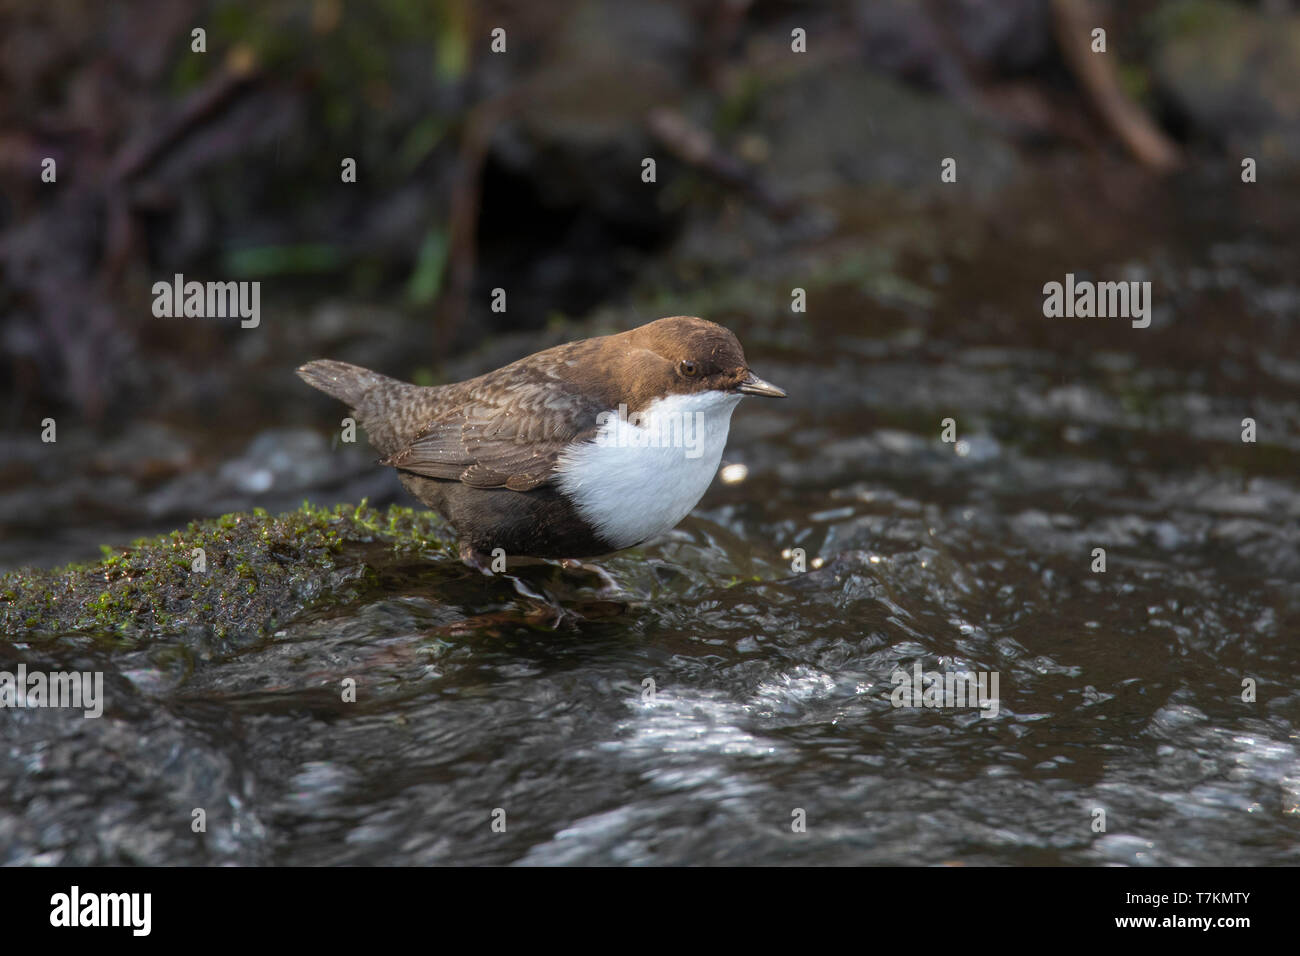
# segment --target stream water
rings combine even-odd
[[[786,403],[742,402],[724,461],[741,464],[666,541],[599,561],[617,585],[543,563],[519,569],[519,577],[569,610],[561,625],[510,587],[448,562],[377,557],[364,599],[303,615],[269,638],[219,640],[201,631],[145,643],[92,641],[80,633],[0,645],[0,667],[103,669],[108,707],[100,720],[58,710],[10,710],[0,718],[0,862],[257,864],[1294,864],[1300,857],[1300,514],[1299,190],[1187,178],[1159,188],[1120,183],[1109,197],[1091,194],[1084,177],[1047,197],[1029,191],[1002,210],[999,226],[919,218],[886,283],[845,274],[810,294],[808,312],[729,317],[758,373],[791,393]],[[1152,321],[1044,318],[1042,286],[1067,275],[1152,282]],[[998,707],[894,707],[895,673],[919,665],[925,671],[997,674]],[[878,249],[878,225],[860,208],[839,249]],[[291,492],[332,504],[329,491],[299,493],[331,470],[323,438],[322,460]],[[340,679],[357,678],[357,703],[340,700]],[[193,809],[205,809],[206,833],[192,832]],[[942,441],[942,419],[953,418],[957,442]],[[1242,441],[1244,418],[1256,421],[1257,441]]]

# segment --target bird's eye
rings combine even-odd
[[[682,375],[689,377],[695,376],[698,372],[699,368],[696,362],[689,360],[683,360],[680,364],[679,369]]]

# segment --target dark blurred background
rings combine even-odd
[[[859,2],[399,2],[6,1],[0,4],[0,450],[0,564],[44,563],[92,553],[102,540],[256,503],[289,506],[338,476],[330,497],[394,497],[395,485],[364,454],[333,456],[318,433],[339,411],[300,385],[290,370],[310,357],[340,357],[426,384],[468,376],[551,343],[689,311],[732,325],[762,358],[847,339],[868,363],[871,338],[886,330],[962,342],[990,286],[1019,284],[1023,314],[979,321],[998,340],[1036,340],[1060,356],[1098,327],[1072,329],[1061,350],[1043,337],[1036,290],[1091,254],[1105,257],[1155,227],[1174,244],[1186,229],[1214,229],[1216,195],[1265,225],[1289,226],[1278,183],[1292,182],[1300,150],[1300,21],[1290,3],[1210,0],[863,0]],[[150,285],[178,273],[195,280],[261,280],[262,325],[152,316]],[[1253,156],[1269,185],[1242,191],[1240,161]],[[805,318],[789,310],[796,285],[816,303]],[[1108,30],[1104,56],[1087,51],[1093,26]],[[1294,333],[1273,328],[1268,354],[1294,344]],[[958,183],[940,183],[942,158],[958,160]],[[38,441],[45,417],[58,421],[57,445]],[[656,158],[657,182],[641,182],[642,158]],[[357,160],[356,183],[340,181],[344,157]],[[490,52],[493,28],[506,30],[506,53]],[[791,53],[793,29],[806,30],[807,53]],[[41,182],[44,158],[57,161],[57,183]],[[492,289],[507,290],[507,311],[491,311]],[[206,30],[206,53],[191,52],[193,28]],[[971,284],[949,298],[964,262]]]

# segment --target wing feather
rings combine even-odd
[[[540,374],[522,375],[517,371],[510,382],[469,381],[463,401],[446,403],[411,442],[381,463],[429,477],[460,481],[476,488],[505,488],[525,492],[552,481],[558,455],[573,442],[594,436],[603,403],[560,380]]]

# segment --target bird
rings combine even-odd
[[[307,362],[296,373],[311,386],[347,404],[381,457],[379,464],[395,469],[408,493],[443,516],[457,531],[460,558],[469,566],[489,574],[492,555],[573,560],[603,556],[650,541],[676,526],[698,503],[718,470],[734,409],[744,396],[785,398],[786,392],[751,372],[737,336],[719,324],[695,316],[671,316],[619,333],[589,338],[549,348],[472,379],[438,386],[416,386],[353,364],[326,359]]]

